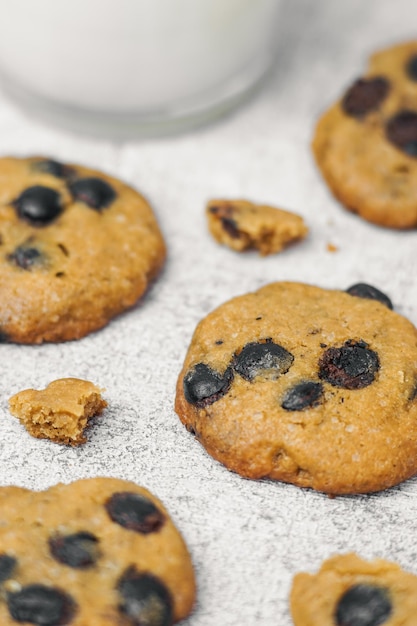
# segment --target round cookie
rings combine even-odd
[[[380,559],[369,562],[362,560],[355,553],[332,557],[324,563],[316,576],[300,572],[294,578],[291,594],[291,611],[295,626],[415,626],[417,611],[417,577],[404,571],[396,564]]]
[[[23,622],[43,626],[135,626],[169,626],[187,616],[192,609],[195,596],[195,581],[191,560],[185,544],[161,502],[146,490],[131,482],[109,478],[82,479],[68,485],[58,484],[41,493],[13,487],[0,488],[1,517],[0,534],[0,624],[10,626]]]
[[[417,331],[411,323],[376,299],[380,292],[367,285],[355,286],[356,295],[297,283],[282,282],[268,285],[255,292],[232,299],[215,310],[199,323],[192,339],[177,385],[175,408],[181,420],[213,457],[244,477],[276,479],[334,494],[372,492],[392,486],[417,473]]]
[[[158,272],[165,258],[165,244],[150,206],[140,194],[115,178],[78,165],[65,165],[56,161],[37,157],[25,159],[0,158],[0,288],[3,295],[0,305],[0,335],[3,341],[35,343],[76,339],[102,327],[114,316],[133,305],[145,291],[149,282]]]
[[[381,51],[372,56],[366,74],[351,85],[339,102],[326,111],[317,124],[313,145],[313,149],[317,163],[332,192],[346,207],[370,222],[393,228],[413,228],[417,226],[417,204],[415,200],[417,193],[417,40]]]

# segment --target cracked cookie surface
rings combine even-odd
[[[338,102],[329,108],[320,119],[317,125],[313,142],[313,150],[319,167],[331,190],[345,207],[371,222],[393,228],[417,228],[417,206],[415,199],[417,192],[417,40],[376,52],[371,58],[365,75],[353,83]]]
[[[417,608],[417,576],[404,571],[396,564],[380,559],[369,562],[362,559],[354,553],[332,557],[323,563],[318,573],[314,575],[299,573],[294,577],[291,595],[291,610],[295,626],[414,626],[416,622]]]
[[[59,484],[43,492],[36,492],[16,487],[0,487],[0,623],[5,626],[12,626],[22,622],[39,626],[168,626],[188,615],[194,602],[195,586],[192,564],[185,544],[161,502],[146,490],[131,482],[110,478],[91,478],[77,481],[68,485]]]
[[[78,165],[67,165],[47,158],[35,157],[26,159],[0,158],[0,286],[3,296],[0,306],[0,335],[2,340],[20,343],[40,343],[44,341],[64,341],[79,338],[104,326],[117,314],[133,306],[145,291],[149,282],[158,272],[165,258],[165,244],[150,206],[139,193],[113,177]]]
[[[175,408],[181,420],[213,457],[244,477],[276,479],[334,494],[378,491],[396,484],[417,473],[417,331],[411,323],[388,307],[389,299],[377,289],[362,283],[351,288],[354,294],[296,283],[272,283],[255,292],[235,298],[219,307],[200,322],[193,336],[177,385]]]

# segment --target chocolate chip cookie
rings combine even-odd
[[[417,577],[404,571],[396,564],[380,559],[370,562],[364,561],[353,553],[340,556],[336,556],[324,562],[319,572],[315,575],[300,573],[295,576],[291,593],[291,610],[295,626],[415,626],[417,613]]]
[[[38,157],[29,159],[0,158],[0,287],[3,295],[0,305],[0,335],[3,341],[22,343],[36,343],[76,339],[102,327],[114,316],[135,304],[162,265],[165,255],[165,245],[151,208],[139,193],[112,177],[78,165],[66,165],[53,160]]]
[[[77,481],[69,485],[60,484],[38,493],[15,487],[0,488],[1,519],[0,530],[0,624],[7,626],[24,622],[40,626],[116,626],[168,626],[186,616],[191,611],[195,594],[195,585],[192,564],[185,544],[161,503],[147,491],[133,483],[112,478],[96,478]]]
[[[417,192],[417,40],[386,49],[373,55],[365,75],[354,82],[347,90],[340,100],[327,111],[318,122],[313,143],[313,149],[319,167],[332,192],[346,207],[370,222],[393,228],[415,228],[417,224],[417,204],[415,200]]]
[[[245,200],[212,200],[207,204],[206,213],[210,232],[217,241],[239,252],[250,249],[257,249],[264,256],[282,251],[285,247],[302,239],[306,236],[308,229],[302,218],[294,213],[270,206],[255,204]]]
[[[347,292],[327,290],[305,284],[283,282],[268,285],[255,292],[234,298],[211,313],[197,326],[178,381],[175,408],[181,420],[213,457],[244,477],[276,479],[334,494],[369,492],[387,488],[415,474],[417,469],[417,331],[410,322],[389,308],[386,295],[369,285],[355,285]]]
[[[89,381],[73,378],[65,378],[52,381],[44,390],[27,389],[19,392],[9,399],[10,412],[17,417],[31,435],[37,438],[45,438],[58,443],[76,446],[87,442],[85,431],[92,417],[100,415],[107,405],[106,401],[101,398],[101,389]]]

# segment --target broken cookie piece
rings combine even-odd
[[[87,442],[84,433],[90,419],[95,416],[101,414],[107,403],[101,396],[101,389],[91,382],[75,378],[64,378],[53,381],[43,390],[27,389],[19,392],[9,399],[10,412],[20,420],[30,434],[37,438],[45,438],[57,443],[66,444],[76,446]]]
[[[264,256],[279,252],[288,245],[304,238],[308,232],[308,228],[301,217],[291,212],[265,205],[260,205],[244,200],[212,200],[207,204],[206,211],[210,232],[217,241],[228,246],[236,251],[241,251],[249,249],[256,249]]]

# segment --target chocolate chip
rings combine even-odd
[[[33,170],[52,175],[53,177],[64,179],[69,177],[73,174],[73,170],[67,166],[55,160],[49,159],[45,159],[47,160],[35,161],[33,164]]]
[[[28,622],[37,626],[59,626],[69,624],[75,615],[76,607],[75,603],[70,596],[59,589],[39,584],[33,584],[22,588],[19,592],[8,594],[7,603],[10,614],[13,619],[19,622]]]
[[[409,395],[409,401],[414,401],[417,397],[417,377],[415,374],[414,378],[414,382],[413,386]]]
[[[334,386],[349,389],[360,389],[369,385],[374,381],[376,373],[380,366],[378,354],[372,350],[368,348],[368,344],[363,341],[356,342],[349,339],[341,348],[331,347],[325,351],[319,362],[319,377]]]
[[[392,310],[393,306],[391,301],[388,296],[387,296],[377,288],[365,283],[359,283],[353,285],[346,290],[347,293],[353,296],[361,298],[368,299],[376,300],[383,304]]]
[[[34,226],[42,226],[46,225],[52,221],[61,213],[63,209],[60,196],[57,191],[48,187],[38,185],[27,188],[13,203],[17,211],[19,217],[27,221]]]
[[[69,535],[55,535],[49,539],[49,546],[52,556],[58,561],[70,567],[74,568],[83,569],[94,565],[99,555],[98,546],[98,540],[92,533],[82,531],[77,533]]]
[[[148,534],[159,530],[165,522],[165,518],[161,511],[147,498],[137,493],[125,492],[117,492],[110,497],[105,504],[107,512],[112,520],[116,523],[127,529],[144,534]]]
[[[171,596],[168,590],[160,580],[151,574],[137,572],[134,567],[130,567],[125,572],[118,582],[117,589],[121,597],[121,601],[118,608],[125,615],[130,618],[135,626],[171,626],[173,619],[173,605]]]
[[[260,375],[271,379],[275,379],[282,374],[286,373],[292,365],[294,359],[293,355],[280,345],[268,340],[265,342],[253,342],[246,345],[238,355],[234,359],[233,366],[237,373],[246,380],[251,381],[257,376]]]
[[[358,79],[348,90],[342,100],[342,107],[345,113],[351,116],[360,118],[370,112],[377,109],[383,101],[387,95],[389,90],[389,84],[388,80],[382,77],[376,77],[368,79]]]
[[[392,605],[389,599],[387,592],[384,588],[366,584],[358,584],[349,588],[342,596],[338,603],[335,614],[336,622],[337,626],[379,626],[385,623],[390,617],[392,613]]]
[[[298,411],[317,406],[319,405],[323,394],[323,384],[311,381],[303,381],[290,388],[285,394],[281,406],[288,411]]]
[[[408,61],[406,65],[406,72],[411,80],[416,81],[417,81],[417,55],[413,55]]]
[[[229,367],[222,376],[203,363],[198,363],[185,375],[183,383],[184,394],[186,401],[199,407],[204,407],[215,402],[225,395],[229,389],[233,378],[233,373]]]
[[[386,135],[389,141],[408,155],[415,157],[417,156],[417,113],[413,111],[403,110],[389,120],[386,127]]]
[[[5,554],[0,554],[0,582],[3,582],[9,578],[10,578],[17,563],[15,558]]]
[[[6,257],[8,261],[25,270],[30,270],[34,266],[41,264],[43,260],[43,256],[40,251],[36,248],[31,246],[21,245],[16,248],[13,252]]]
[[[79,179],[69,185],[70,192],[75,200],[83,202],[93,209],[99,210],[110,205],[116,197],[116,194],[113,188],[105,181],[99,178],[91,177]]]
[[[240,238],[241,233],[240,232],[237,225],[236,221],[230,218],[224,217],[222,217],[221,220],[222,226],[223,228],[230,237],[236,239]]]

